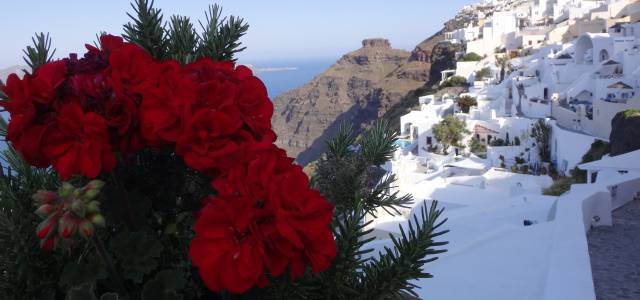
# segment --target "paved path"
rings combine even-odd
[[[613,227],[599,227],[591,231],[588,235],[589,249],[597,300],[640,299],[640,201],[636,200],[629,203],[613,212]]]

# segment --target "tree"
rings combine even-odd
[[[476,98],[473,97],[468,95],[463,95],[465,96],[460,97],[458,101],[458,104],[460,108],[463,113],[469,113],[469,111],[472,106],[476,106],[477,104]]]
[[[461,147],[460,143],[465,135],[463,134],[468,134],[469,132],[466,128],[466,122],[452,115],[448,115],[440,123],[436,124],[432,127],[432,130],[436,139],[443,147],[443,153],[447,154],[448,148],[451,146]]]
[[[552,130],[552,127],[543,119],[539,119],[533,126],[531,133],[532,133],[532,137],[536,140],[539,151],[540,159],[541,157],[542,162],[550,162],[551,156],[550,142]]]
[[[469,52],[471,53],[468,53],[461,58],[460,61],[465,62],[475,61],[479,61],[482,60],[482,56],[481,56],[474,52]]]

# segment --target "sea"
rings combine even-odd
[[[294,89],[303,85],[307,82],[311,80],[317,75],[323,72],[336,62],[338,58],[326,58],[324,59],[288,60],[279,60],[260,62],[245,62],[251,65],[256,76],[262,80],[267,88],[269,96],[272,100],[279,95],[287,91]]]

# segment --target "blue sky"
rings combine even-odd
[[[324,58],[336,58],[349,51],[359,48],[362,39],[370,37],[384,37],[390,39],[393,47],[410,50],[418,43],[441,28],[443,22],[453,16],[463,5],[473,3],[478,0],[449,0],[445,1],[417,0],[396,1],[372,0],[324,0],[320,1],[294,0],[224,0],[216,2],[224,6],[223,14],[231,14],[244,17],[251,26],[249,32],[243,39],[244,45],[248,47],[239,57],[242,62],[248,63],[275,60],[290,60]],[[96,33],[102,30],[116,34],[122,34],[122,25],[129,20],[125,13],[130,11],[129,0],[69,0],[61,1],[39,0],[24,0],[20,1],[3,1],[0,23],[0,68],[22,63],[22,50],[35,32],[51,32],[57,56],[63,56],[70,52],[82,52],[84,43],[94,41]],[[195,19],[203,19],[206,6],[215,2],[202,0],[156,0],[156,7],[162,8],[166,19],[173,14],[185,15]]]

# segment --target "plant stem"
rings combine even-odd
[[[105,248],[102,242],[94,232],[93,238],[92,236],[91,241],[99,255],[102,259],[106,265],[111,278],[114,280],[117,287],[119,293],[124,296],[125,299],[128,299],[128,293],[125,287],[124,282],[122,278],[118,273],[115,267],[115,265],[111,257]]]

